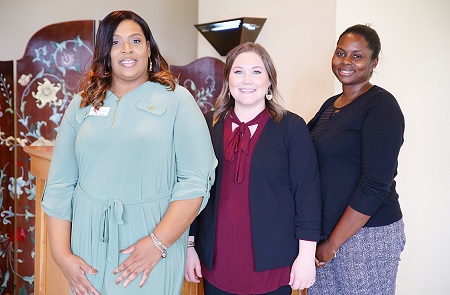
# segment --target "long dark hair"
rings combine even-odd
[[[148,25],[145,20],[134,12],[122,10],[123,11],[114,11],[108,14],[100,23],[96,36],[93,58],[89,71],[87,71],[80,81],[80,88],[82,99],[80,107],[84,107],[91,104],[96,108],[102,107],[107,91],[112,83],[111,72],[111,60],[110,55],[114,34],[118,26],[122,21],[131,20],[137,23],[141,28],[147,41],[149,41],[151,54],[150,59],[152,66],[151,72],[149,68],[148,80],[159,83],[166,86],[173,91],[176,85],[175,79],[169,68],[168,64],[161,54]]]

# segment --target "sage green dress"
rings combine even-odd
[[[206,123],[200,110],[192,96],[185,88],[177,86],[175,91],[168,91],[165,86],[151,82],[146,82],[120,99],[108,91],[103,107],[97,113],[90,107],[79,108],[81,97],[77,96],[72,100],[62,120],[58,133],[42,204],[45,213],[53,217],[72,221],[71,247],[74,254],[79,256],[99,272],[95,275],[86,275],[101,295],[136,294],[172,295],[181,293],[187,248],[187,230],[167,251],[167,258],[161,259],[152,271],[145,285],[139,289],[140,275],[127,288],[114,284],[118,275],[113,275],[113,270],[129,256],[119,252],[152,232],[163,217],[171,201],[204,197],[201,209],[207,204],[210,188],[214,181],[214,171],[217,164]]]

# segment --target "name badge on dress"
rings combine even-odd
[[[110,108],[111,107],[101,107],[97,110],[93,107],[91,107],[89,114],[89,115],[98,116],[107,116],[109,112]]]

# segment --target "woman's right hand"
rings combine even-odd
[[[87,264],[84,260],[77,256],[73,254],[69,254],[65,257],[60,257],[58,265],[69,283],[70,288],[73,294],[74,295],[87,295],[91,294],[96,295],[101,295],[94,287],[87,278],[86,274],[94,275],[98,272],[94,268]]]
[[[194,247],[188,247],[187,254],[186,266],[185,271],[185,277],[186,281],[195,283],[199,283],[200,282],[199,277],[202,277],[200,261],[197,253]]]
[[[92,285],[87,278],[85,274],[95,275],[98,272],[93,267],[89,265],[82,259],[72,253],[70,244],[71,238],[71,222],[67,220],[55,218],[47,214],[47,229],[51,253],[54,260],[68,281],[73,295],[87,295],[91,294],[96,295],[101,295]]]

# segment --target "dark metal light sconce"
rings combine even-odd
[[[240,44],[246,42],[254,42],[259,34],[267,18],[240,17],[242,18],[239,18],[214,22],[194,25],[198,30],[210,43],[218,52],[221,56],[225,56],[231,49]]]

